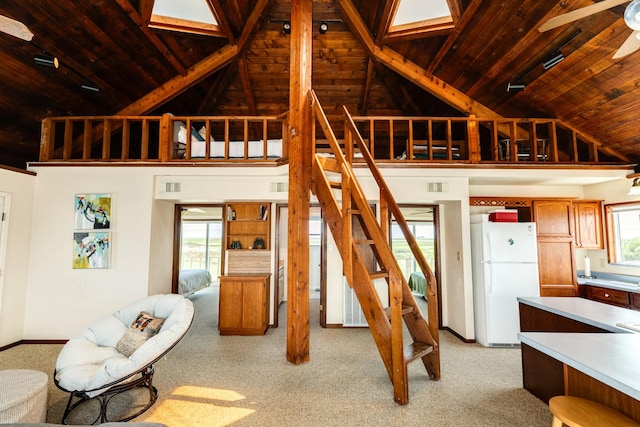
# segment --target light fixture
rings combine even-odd
[[[631,195],[636,196],[640,195],[640,178],[634,178],[632,185],[628,193],[628,195]]]
[[[320,34],[325,34],[328,30],[328,26],[327,22],[322,22],[320,25],[319,30]]]
[[[559,63],[560,62],[566,58],[564,56],[560,51],[556,51],[548,57],[543,61],[543,66],[545,70],[548,70]]]
[[[282,32],[285,34],[289,35],[291,32],[291,23],[288,21],[286,21],[283,23]]]
[[[51,55],[47,54],[42,54],[40,55],[36,55],[34,56],[34,60],[37,64],[56,68],[59,68],[59,62],[57,58]]]
[[[624,14],[624,20],[628,27],[635,31],[640,30],[640,0],[633,0],[626,8]]]
[[[95,93],[99,92],[100,89],[95,83],[88,81],[81,85],[81,89],[82,89],[89,92]]]
[[[518,82],[514,83],[509,82],[506,90],[508,92],[519,92],[524,90],[525,88],[525,84],[519,83]]]

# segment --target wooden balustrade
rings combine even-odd
[[[193,163],[232,162],[282,162],[286,154],[286,116],[176,116],[166,114],[162,116],[106,116],[45,118],[42,123],[40,162],[186,162]],[[626,162],[603,151],[598,143],[587,138],[555,119],[448,117],[357,116],[352,118],[376,162],[413,162],[470,164],[493,163],[565,164],[618,164]]]

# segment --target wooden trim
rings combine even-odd
[[[532,207],[532,199],[528,198],[506,197],[469,197],[469,205],[472,206],[495,207]]]

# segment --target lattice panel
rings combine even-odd
[[[486,197],[470,197],[470,206],[497,207],[531,207],[532,203],[531,199],[515,198],[508,198]]]

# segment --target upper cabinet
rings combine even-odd
[[[542,236],[549,237],[559,237],[564,238],[574,236],[573,221],[572,204],[570,200],[534,200],[533,205],[533,215],[537,230],[538,237]]]
[[[602,205],[601,201],[585,201],[582,200],[573,202],[575,223],[575,242],[577,248],[588,249],[604,249],[602,221]]]

